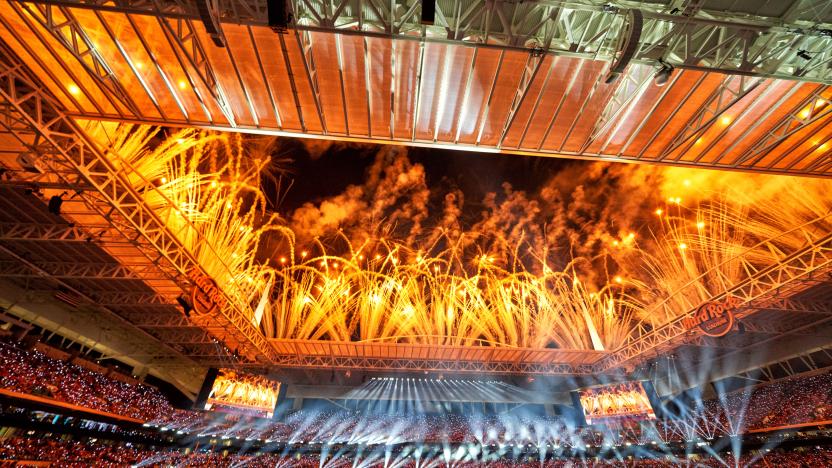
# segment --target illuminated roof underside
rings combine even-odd
[[[523,37],[499,34],[499,21],[483,39],[470,32],[442,37],[402,21],[395,34],[376,31],[379,22],[353,25],[341,10],[333,26],[299,3],[300,27],[278,35],[264,24],[264,12],[227,13],[222,28],[227,47],[217,47],[188,3],[172,4],[163,17],[141,2],[119,2],[123,10],[103,2],[59,2],[63,4],[84,3],[84,8],[70,8],[32,2],[10,2],[0,7],[0,34],[53,91],[70,115],[173,125],[200,126],[331,138],[455,147],[472,150],[665,163],[829,176],[832,108],[829,104],[828,38],[747,25],[760,39],[744,46],[708,22],[694,23],[695,36],[676,37],[668,32],[677,23],[647,9],[641,47],[624,75],[613,84],[605,84],[611,50],[622,16],[587,7],[585,12],[558,8],[545,2],[528,14],[554,18]],[[688,69],[674,72],[665,88],[654,85],[658,48],[669,62],[684,60]],[[696,62],[676,50],[682,38],[700,52]],[[795,54],[802,48],[809,48],[814,57],[800,69]],[[719,74],[702,70],[742,71],[748,76]],[[532,53],[532,46],[551,51],[547,54]],[[732,48],[710,37],[718,33]],[[752,54],[737,64],[737,54]],[[661,39],[672,44],[662,49]]]

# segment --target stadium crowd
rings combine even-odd
[[[391,460],[396,467],[414,468],[418,466],[453,466],[462,468],[488,466],[496,468],[527,467],[557,468],[575,466],[614,467],[665,467],[669,466],[730,467],[763,466],[785,468],[832,466],[832,447],[813,447],[788,450],[755,451],[743,454],[737,460],[730,454],[705,455],[695,454],[680,457],[659,454],[659,458],[612,457],[605,459],[564,456],[540,458],[526,455],[519,457],[487,457],[486,461],[480,455],[456,457],[435,453],[420,455],[418,461],[413,454],[404,452],[387,454],[382,450],[360,454],[351,453],[341,454],[258,453],[244,454],[199,450],[156,449],[152,447],[136,447],[129,444],[112,444],[95,441],[51,440],[33,438],[10,437],[0,440],[0,466],[13,466],[15,462],[36,461],[54,466],[71,468],[93,466],[108,468],[130,466],[158,467],[165,466],[216,467],[246,466],[252,468],[286,466],[302,468],[363,466],[368,467],[390,466]]]
[[[35,350],[25,350],[4,341],[0,341],[0,360],[3,364],[0,368],[0,388],[20,393],[34,394],[75,405],[143,420],[149,420],[173,413],[173,408],[166,397],[157,389],[151,386],[129,384],[65,361],[53,359]]]
[[[587,427],[579,427],[568,416],[456,414],[397,414],[348,410],[303,410],[291,412],[280,421],[230,414],[175,409],[158,389],[149,386],[126,383],[68,362],[51,358],[37,351],[25,350],[10,343],[0,341],[0,388],[17,392],[35,394],[89,408],[132,417],[149,422],[163,431],[219,439],[248,439],[301,445],[311,443],[354,444],[394,444],[410,442],[469,443],[501,447],[620,447],[629,444],[667,443],[709,439],[745,433],[749,430],[823,421],[832,418],[832,373],[798,377],[731,393],[695,405],[686,415],[677,419],[630,422],[625,419]],[[113,455],[103,446],[99,459],[106,460],[112,455],[126,459],[132,456],[130,450],[119,450]],[[57,450],[46,443],[32,448],[42,451]],[[164,456],[179,457],[181,453],[173,452]]]

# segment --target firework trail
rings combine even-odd
[[[297,207],[281,216],[271,210],[260,182],[270,166],[274,145],[250,144],[242,136],[187,130],[165,137],[148,127],[90,124],[88,130],[105,147],[113,162],[138,187],[150,179],[156,187],[144,193],[146,201],[229,296],[270,338],[351,341],[377,341],[457,345],[610,350],[618,347],[641,321],[659,325],[708,300],[763,266],[774,264],[815,236],[830,233],[832,198],[828,181],[633,165],[572,164],[552,174],[542,185],[522,191],[507,183],[476,201],[457,188],[433,188],[424,167],[411,161],[403,147],[382,147],[367,171],[364,183],[349,186],[336,195]]]

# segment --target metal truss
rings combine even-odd
[[[71,225],[28,223],[0,223],[0,241],[23,241],[70,242],[117,241],[118,237],[114,229],[108,225],[91,225],[87,224],[83,226]]]
[[[824,365],[818,363],[817,357],[823,357],[823,362],[827,362],[832,361],[832,349],[826,347],[797,355],[777,362],[771,363],[746,371],[741,372],[735,375],[735,377],[762,382],[774,382],[803,374],[821,371],[828,369],[832,366],[828,364]],[[798,364],[803,368],[796,367]]]
[[[343,0],[332,2],[311,2],[307,0],[290,0],[295,29],[433,42],[458,42],[474,46],[510,49],[546,47],[544,52],[590,59],[611,61],[615,54],[615,34],[624,24],[623,17],[632,4],[623,1],[601,2],[590,1],[546,0],[523,2],[456,0],[436,4],[436,25],[428,26],[420,24],[420,2],[366,0]],[[639,2],[637,6],[644,16],[641,38],[634,59],[635,63],[656,64],[659,58],[675,67],[768,77],[805,80],[832,83],[829,66],[832,61],[832,39],[820,21],[831,7],[823,2],[812,2],[804,8],[795,8],[784,18],[770,18],[691,8],[675,11],[672,5]],[[18,1],[67,5],[137,14],[151,14],[196,21],[200,19],[196,1],[184,0],[160,1],[138,0],[14,0]],[[266,0],[217,0],[221,22],[247,25],[268,26]],[[555,30],[551,42],[547,41],[546,33]]]
[[[705,102],[686,124],[684,128],[674,136],[673,140],[664,148],[658,157],[659,160],[663,160],[675,154],[675,160],[681,159],[695,144],[699,143],[698,138],[724,116],[729,119],[730,124],[737,116],[730,117],[726,114],[745,97],[757,88],[764,81],[758,78],[751,78],[740,75],[726,76],[722,83],[710,95]],[[709,149],[718,139],[713,139],[709,144]],[[729,125],[725,125],[722,131],[724,133]],[[706,154],[707,148],[700,153]]]
[[[747,310],[754,313],[770,311],[779,312],[783,314],[767,320],[746,320],[742,322],[743,333],[769,335],[766,340],[790,335],[807,336],[819,336],[827,331],[817,329],[832,316],[832,303],[820,301],[810,301],[796,300],[789,298],[775,298],[766,302],[765,306],[750,305]],[[742,349],[748,346],[743,343],[735,343],[729,339],[713,338],[703,335],[696,335],[684,342],[685,345],[714,348]]]
[[[742,349],[742,344],[734,344],[727,340],[723,340],[712,338],[702,335],[698,335],[685,342],[685,345],[713,349]]]
[[[80,194],[88,206],[110,222],[128,238],[142,240],[141,245],[149,258],[155,258],[154,264],[177,282],[185,292],[191,288],[184,275],[194,268],[202,272],[202,267],[180,243],[154,211],[145,204],[142,193],[156,191],[155,186],[147,180],[141,188],[127,182],[125,171],[130,169],[115,170],[109,160],[72,120],[64,114],[61,108],[28,71],[26,67],[8,47],[0,48],[0,95],[6,107],[6,117],[0,123],[10,134],[22,129],[36,132],[41,140],[37,148],[32,148],[49,168],[74,172],[97,190]],[[249,360],[263,359],[267,361],[273,352],[265,338],[251,323],[244,313],[230,306],[220,310],[216,317],[212,317],[212,331]]]
[[[593,373],[593,367],[589,365],[581,365],[575,366],[567,364],[544,363],[504,362],[482,360],[478,361],[460,360],[440,360],[409,358],[392,358],[357,356],[333,356],[286,354],[279,354],[273,364],[282,367],[292,368],[347,369],[354,369],[388,371],[418,371],[463,373],[549,375],[588,375]]]
[[[816,240],[807,235],[807,245],[802,249],[785,258],[781,262],[761,270],[752,271],[748,278],[730,289],[710,299],[715,301],[730,295],[739,299],[745,306],[742,310],[734,315],[740,320],[753,314],[759,310],[766,310],[787,304],[800,308],[798,301],[787,303],[782,302],[807,287],[820,272],[827,271],[832,267],[832,234],[828,234],[824,237]],[[692,339],[700,333],[696,330],[687,330],[682,323],[684,319],[696,312],[698,306],[667,323],[653,330],[636,333],[627,338],[624,345],[596,365],[599,372],[623,365],[631,361],[643,359],[649,351],[655,352],[669,346]],[[669,309],[668,302],[661,306]],[[743,265],[747,268],[754,268],[749,265]],[[667,310],[668,315],[673,310]]]
[[[37,269],[47,272],[51,277],[63,279],[123,280],[136,280],[143,281],[162,280],[168,279],[157,270],[155,266],[146,264],[138,265],[128,265],[120,263],[47,262],[31,262]],[[33,271],[29,266],[14,261],[0,261],[0,277],[36,278],[41,276],[37,271]]]
[[[150,329],[185,328],[193,328],[194,324],[189,319],[182,315],[173,313],[161,313],[133,312],[127,311],[122,313],[123,316],[136,326],[143,328]]]
[[[779,298],[772,301],[764,307],[751,307],[751,309],[764,310],[769,310],[787,313],[788,314],[815,314],[825,316],[832,315],[832,303],[825,301],[814,301],[800,300],[789,298]]]
[[[193,346],[204,345],[217,346],[218,342],[213,338],[203,329],[191,326],[190,328],[166,328],[161,330],[153,329],[154,334],[158,334],[166,343],[173,343],[181,345],[188,345]]]
[[[107,64],[104,58],[98,51],[82,26],[75,18],[72,12],[68,8],[46,4],[19,4],[11,1],[10,5],[15,8],[23,22],[35,21],[47,31],[81,64],[98,86],[106,90],[105,94],[117,114],[124,116],[125,107],[133,115],[139,115],[140,109],[123,87],[111,68]],[[100,104],[93,102],[93,105],[100,109]]]
[[[73,317],[79,317],[90,316],[93,314],[100,318],[100,313],[103,312],[109,317],[113,318],[116,323],[130,326],[132,330],[138,330],[139,334],[144,336],[156,342],[157,338],[141,329],[137,329],[120,315],[109,308],[95,302],[95,300],[59,278],[51,276],[48,272],[41,270],[23,257],[16,256],[16,254],[5,247],[0,246],[0,250],[5,254],[13,257],[21,264],[36,271],[41,276],[49,279],[59,286],[64,288],[71,294],[78,299],[79,305],[84,304],[90,307],[83,307],[73,310]],[[178,350],[174,349],[165,342],[157,343],[157,348],[166,349],[172,352],[181,352]],[[46,295],[50,296],[54,294],[54,291],[47,291],[40,296]],[[134,341],[131,337],[130,339],[123,339],[122,342],[128,343]],[[154,353],[148,355],[158,354],[159,349]],[[34,290],[27,293],[34,293]],[[141,347],[145,347],[142,343]]]
[[[813,330],[809,330],[801,327],[800,329],[795,329],[795,325],[786,321],[781,323],[763,323],[752,321],[747,321],[742,323],[743,331],[745,333],[752,333],[781,336],[792,335],[817,336],[817,332]]]
[[[117,292],[103,291],[93,291],[89,293],[96,299],[96,303],[106,306],[118,307],[135,306],[147,307],[166,306],[176,306],[175,297],[156,293]]]

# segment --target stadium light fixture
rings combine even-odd
[[[60,195],[55,195],[50,198],[48,204],[48,211],[53,214],[57,216],[61,214],[61,208],[63,201],[63,197],[68,192],[64,192]]]
[[[669,80],[674,70],[674,67],[660,59],[659,60],[660,68],[654,76],[654,83],[660,87],[665,85]]]
[[[180,295],[176,300],[178,304],[182,307],[184,316],[186,317],[190,317],[190,313],[192,309],[192,307],[189,301],[186,296],[182,295]]]

